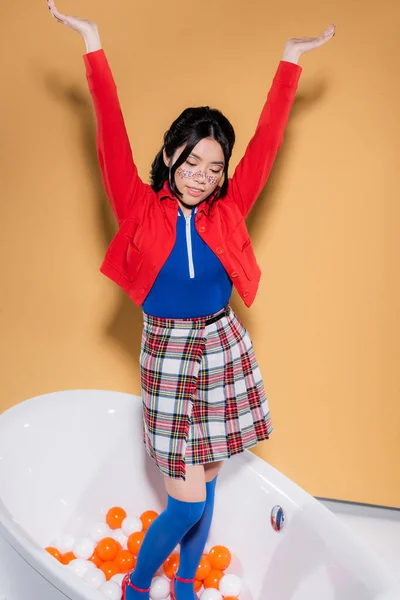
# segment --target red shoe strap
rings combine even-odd
[[[141,592],[146,593],[150,591],[150,588],[146,589],[141,589],[137,587],[129,580],[127,584],[135,590]]]
[[[190,579],[192,580],[180,578],[179,576],[175,574],[175,579],[176,579],[181,582],[186,583],[194,583],[195,581],[195,579]]]

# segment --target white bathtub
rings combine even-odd
[[[88,524],[101,519],[110,506],[121,505],[138,515],[145,509],[162,510],[165,498],[161,479],[152,462],[145,454],[142,442],[140,398],[126,394],[106,391],[85,390],[59,392],[36,397],[15,406],[0,416],[0,600],[57,600],[62,598],[104,600],[104,596],[75,576],[43,549],[62,533],[80,534]],[[228,544],[234,555],[232,571],[242,576],[246,585],[239,600],[400,600],[400,593],[395,580],[376,556],[348,531],[329,510],[289,479],[250,452],[226,462],[219,479],[214,520],[208,543]],[[271,527],[271,511],[276,504],[283,508],[286,517],[283,529],[278,532]]]

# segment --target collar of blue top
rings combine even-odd
[[[221,187],[217,186],[213,193],[195,207],[200,211],[208,215],[209,214],[210,204],[213,199],[218,192]],[[160,200],[167,198],[171,199],[176,200],[176,198],[173,194],[168,181],[166,180],[161,191],[159,196]]]

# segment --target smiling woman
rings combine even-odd
[[[155,191],[160,191],[167,177],[172,191],[176,196],[181,207],[185,214],[189,214],[192,207],[209,198],[225,175],[224,181],[214,200],[226,196],[228,182],[227,177],[229,164],[235,140],[235,134],[232,126],[228,120],[220,111],[206,107],[186,108],[172,124],[169,130],[165,133],[163,146],[155,158],[151,169],[152,186]]]
[[[169,179],[175,178],[175,186],[171,185],[171,189],[175,188],[180,197],[180,202],[183,213],[187,215],[191,213],[191,208],[212,194],[221,180],[224,173],[225,159],[221,144],[215,139],[211,137],[200,138],[200,140],[193,149],[184,161],[182,156],[184,151],[186,156],[189,151],[187,144],[178,147],[170,159],[164,146],[163,151],[163,158],[165,163],[170,170]],[[177,166],[180,164],[186,165],[188,168]],[[191,199],[196,198],[197,202]],[[213,127],[210,123],[210,129]]]
[[[142,544],[134,572],[124,578],[123,597],[130,600],[149,598],[149,588],[153,576],[179,542],[181,547],[179,570],[173,581],[171,597],[180,600],[194,600],[194,577],[205,546],[212,519],[217,475],[224,461],[269,438],[273,429],[264,384],[249,334],[229,304],[233,283],[248,307],[256,296],[261,274],[244,221],[267,180],[283,138],[302,70],[297,63],[300,55],[327,42],[335,35],[333,24],[318,38],[291,39],[287,42],[254,135],[231,180],[227,174],[236,136],[231,123],[219,110],[204,106],[187,108],[177,118],[165,134],[162,146],[152,164],[150,186],[140,179],[133,158],[112,72],[100,43],[97,27],[93,22],[62,15],[49,0],[50,11],[57,20],[83,34],[87,50],[84,60],[98,125],[97,148],[105,188],[120,228],[107,252],[101,271],[118,283],[143,310],[143,327],[140,358],[144,441],[146,450],[163,476],[168,499],[167,506],[150,527]]]

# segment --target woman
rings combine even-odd
[[[325,43],[334,36],[334,24],[317,38],[289,39],[255,132],[232,178],[228,178],[228,167],[235,139],[234,129],[222,113],[209,107],[187,108],[172,124],[164,136],[164,144],[152,163],[151,185],[143,183],[134,164],[114,81],[101,44],[96,23],[60,14],[52,0],[48,0],[49,9],[57,21],[79,32],[86,42],[85,67],[97,117],[97,147],[104,185],[120,228],[107,251],[101,271],[121,286],[138,306],[142,306],[144,322],[140,359],[145,447],[164,477],[168,500],[166,509],[149,528],[139,553],[136,569],[124,579],[123,596],[128,600],[147,600],[153,575],[180,542],[180,566],[171,587],[171,595],[178,600],[195,600],[194,578],[208,535],[212,519],[217,476],[224,460],[268,438],[272,429],[264,386],[249,335],[229,304],[233,284],[248,307],[253,302],[261,275],[244,221],[265,184],[280,146],[302,68],[297,65],[300,55]]]

